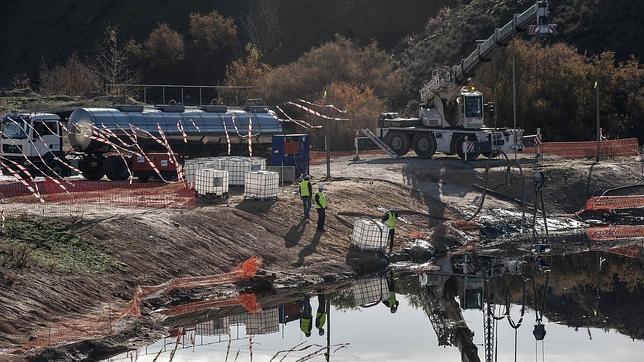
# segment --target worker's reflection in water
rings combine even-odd
[[[310,302],[310,298],[308,296],[300,302],[300,330],[304,333],[306,337],[310,337],[312,328],[312,310]]]
[[[385,306],[389,307],[391,313],[396,313],[399,305],[399,303],[396,298],[395,287],[393,273],[390,272],[387,276],[388,295],[386,299],[382,300],[382,302]]]
[[[312,314],[312,309],[310,301],[310,297],[307,296],[305,299],[300,302],[300,328],[307,338],[311,336],[313,317]],[[327,319],[326,304],[326,299],[323,292],[317,292],[318,306],[315,321],[315,326],[318,330],[320,336],[324,335],[325,332],[324,327]]]
[[[319,335],[321,336],[325,334],[324,326],[326,322],[327,317],[326,308],[326,300],[325,296],[323,292],[318,291],[317,295],[318,301],[318,308],[316,314],[315,325],[318,330]]]

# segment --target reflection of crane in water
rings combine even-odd
[[[548,288],[548,269],[542,264],[531,262],[525,264],[520,261],[511,261],[511,264],[500,264],[498,260],[491,259],[485,260],[473,259],[465,255],[460,263],[449,256],[437,261],[442,272],[421,274],[420,279],[421,288],[420,297],[423,309],[428,316],[437,336],[440,346],[456,346],[460,351],[462,361],[480,361],[478,349],[473,340],[474,334],[464,320],[462,310],[473,309],[480,310],[483,314],[483,348],[486,362],[496,361],[497,343],[496,339],[498,322],[507,318],[509,325],[515,331],[514,350],[516,361],[517,345],[517,331],[522,323],[526,308],[526,282],[531,282],[535,300],[536,324],[533,333],[537,341],[543,342],[545,330],[542,320],[545,304],[545,294]],[[503,287],[499,282],[509,276],[520,277],[523,283],[523,289],[520,316],[516,323],[510,315],[511,301],[510,290],[505,288],[505,301],[498,301],[497,297],[503,297]],[[534,279],[536,273],[545,273],[545,284],[541,293],[537,293],[537,287]]]
[[[450,256],[438,261],[441,267],[442,273],[421,274],[421,283],[422,289],[420,295],[423,309],[428,316],[437,336],[440,346],[456,346],[460,351],[462,361],[467,362],[480,361],[477,348],[473,341],[474,334],[467,325],[462,314],[461,307],[456,299],[458,296],[461,301],[464,309],[475,308],[482,309],[483,285],[480,273],[475,274],[470,272],[467,265],[463,268],[465,273],[458,273],[453,270]]]

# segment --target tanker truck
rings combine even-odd
[[[248,143],[252,144],[253,156],[269,157],[273,134],[283,134],[282,122],[266,106],[251,106],[234,110],[224,105],[211,105],[187,108],[181,105],[166,105],[150,107],[125,105],[111,108],[78,108],[72,112],[65,127],[56,114],[9,114],[2,117],[2,157],[29,169],[52,170],[64,176],[69,174],[69,168],[61,163],[75,164],[87,180],[99,180],[105,176],[112,181],[124,180],[129,177],[128,168],[133,169],[142,162],[141,158],[117,148],[133,149],[135,143],[148,155],[169,155],[161,131],[172,151],[180,158],[227,155],[229,147],[232,155],[249,155]],[[15,164],[3,161],[3,168],[10,167],[15,169]],[[68,150],[64,151],[65,133],[69,143]]]

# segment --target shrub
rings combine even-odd
[[[96,91],[99,83],[99,77],[94,67],[84,62],[74,52],[64,64],[58,64],[51,68],[47,68],[44,64],[41,68],[39,76],[40,78],[40,92],[45,95],[87,96],[91,93]]]
[[[324,127],[329,127],[330,145],[333,150],[352,150],[355,131],[366,128],[374,129],[377,125],[377,120],[380,113],[384,111],[385,107],[384,103],[376,96],[371,88],[343,82],[333,82],[327,87],[327,99],[318,98],[318,103],[332,104],[338,108],[347,111],[347,113],[334,112],[326,108],[317,110],[334,118],[344,118],[348,120],[324,120],[306,113],[305,118],[309,123],[324,126],[312,134],[312,142],[315,148],[321,149],[324,145],[324,139],[327,131]]]
[[[591,57],[580,54],[575,48],[562,43],[546,46],[516,40],[517,70],[517,102],[519,126],[533,132],[537,127],[541,128],[545,138],[550,141],[594,139],[596,130],[596,114],[594,81],[598,81],[601,102],[600,107],[602,127],[609,137],[626,137],[643,135],[641,127],[636,121],[643,113],[642,104],[638,102],[638,94],[644,85],[644,69],[634,57],[628,61],[620,63],[616,61],[613,53],[607,52]],[[511,49],[504,49],[496,56],[495,60],[482,68],[475,79],[476,85],[482,85],[488,101],[494,95],[490,92],[496,85],[499,126],[512,126],[512,104]],[[497,76],[493,73],[496,61]]]
[[[160,23],[157,28],[152,31],[143,46],[143,53],[152,66],[159,66],[159,67],[171,65],[183,60],[185,56],[184,41],[180,33],[174,30],[164,23]]]
[[[243,59],[236,60],[226,67],[226,77],[224,85],[229,86],[251,86],[256,84],[258,80],[262,78],[270,68],[265,64],[261,62],[262,53],[252,44],[246,45],[246,57]],[[256,92],[243,90],[239,91],[235,90],[227,90],[222,93],[226,103],[230,104],[234,101],[242,102],[251,96]]]
[[[296,98],[313,98],[329,85],[334,82],[342,82],[364,86],[370,88],[376,96],[390,100],[397,98],[403,88],[404,81],[400,72],[396,69],[392,57],[381,50],[373,43],[363,48],[357,47],[349,40],[338,36],[334,41],[325,44],[306,53],[293,63],[275,68],[269,72],[257,82],[258,90],[264,99],[270,103],[279,103]]]
[[[235,44],[237,35],[237,28],[232,18],[228,18],[221,15],[213,10],[210,14],[204,15],[197,13],[190,14],[189,31],[192,37],[193,44],[197,51],[207,54],[212,54],[218,51],[232,47]]]

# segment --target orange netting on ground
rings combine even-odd
[[[637,258],[639,257],[641,253],[642,247],[641,245],[627,245],[629,246],[624,246],[611,248],[604,251],[606,252],[619,255],[622,256],[632,258]]]
[[[596,141],[581,141],[579,142],[545,142],[538,146],[533,146],[524,148],[523,153],[538,153],[556,155],[566,158],[576,159],[581,158],[591,158],[595,156],[596,152]],[[600,141],[600,157],[629,156],[638,156],[640,151],[637,138],[628,138],[630,139],[610,140]]]
[[[228,273],[208,276],[177,278],[157,286],[139,288],[130,303],[116,306],[108,305],[80,318],[54,323],[47,327],[42,329],[26,343],[12,352],[18,354],[32,349],[48,347],[80,341],[104,337],[123,329],[130,318],[140,316],[140,304],[142,300],[176,288],[194,288],[218,285],[230,282],[245,280],[255,276],[258,268],[261,264],[261,259],[257,257],[251,257]],[[261,307],[253,293],[243,293],[236,296],[170,307],[161,312],[166,315],[178,315],[204,309],[237,305],[242,305],[248,312],[253,313],[260,311]]]
[[[600,226],[588,228],[586,232],[589,239],[596,241],[618,240],[638,238],[644,238],[644,225],[613,225],[609,226]]]
[[[192,209],[196,207],[196,195],[193,189],[186,187],[185,183],[176,182],[172,183],[135,183],[112,181],[91,181],[77,180],[61,182],[56,182],[48,177],[41,181],[29,184],[32,190],[22,183],[8,183],[0,184],[0,197],[5,214],[9,216],[15,216],[27,213],[40,213],[46,214],[59,213],[73,215],[101,206],[114,209],[119,207]]]
[[[605,196],[593,197],[586,202],[585,210],[594,211],[605,211],[629,209],[644,208],[644,195],[636,195],[632,196]]]
[[[471,221],[463,220],[453,220],[449,222],[449,225],[456,229],[466,232],[473,232],[475,233],[480,231],[480,229],[481,225],[479,223]]]
[[[230,298],[208,300],[173,306],[162,310],[161,313],[166,316],[176,316],[208,309],[236,305],[240,305],[244,307],[246,311],[254,314],[261,311],[261,306],[258,302],[254,293],[242,293]]]
[[[130,308],[126,315],[135,316],[140,316],[140,305],[142,300],[148,299],[162,295],[172,290],[198,288],[212,286],[249,279],[255,276],[258,268],[261,267],[262,259],[256,256],[253,256],[238,266],[232,271],[228,273],[222,274],[204,276],[175,278],[161,284],[154,286],[139,286],[133,297]]]

